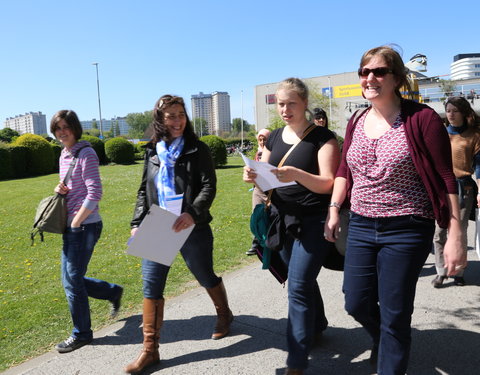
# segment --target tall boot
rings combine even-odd
[[[164,299],[152,299],[144,298],[143,303],[143,347],[142,351],[136,360],[128,365],[124,369],[126,373],[133,374],[141,372],[143,369],[160,361],[159,350],[159,345],[160,331],[163,321],[164,303]]]
[[[222,280],[218,285],[212,288],[206,288],[207,291],[214,304],[217,314],[217,319],[212,338],[214,340],[220,339],[224,337],[229,333],[229,329],[230,325],[233,320],[233,315],[230,309],[229,309],[226,291]]]

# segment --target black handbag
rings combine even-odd
[[[35,236],[39,233],[42,242],[44,241],[44,237],[43,233],[46,232],[60,234],[65,233],[67,222],[67,208],[65,198],[65,196],[57,193],[53,195],[42,199],[37,208],[33,226],[31,232],[30,237],[33,245]],[[78,155],[81,149],[90,146],[84,146],[77,150],[72,160],[68,171],[63,181],[65,185],[68,183],[76,163]]]

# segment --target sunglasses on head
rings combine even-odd
[[[183,98],[179,97],[180,96],[165,95],[160,100],[158,104],[158,109],[159,109],[166,105],[174,102],[184,105],[184,102]]]
[[[367,68],[360,68],[358,69],[358,73],[359,77],[366,77],[371,73],[373,73],[375,77],[383,77],[388,74],[393,72],[390,68],[386,67],[378,67],[380,68],[375,68],[371,69]]]

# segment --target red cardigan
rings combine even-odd
[[[401,107],[401,115],[404,125],[410,154],[417,171],[423,182],[433,207],[435,217],[440,227],[447,228],[450,218],[450,212],[447,194],[457,194],[457,183],[453,172],[450,141],[447,132],[439,115],[431,108],[426,105],[407,100],[402,100]],[[346,204],[349,204],[353,180],[345,158],[351,143],[353,132],[357,122],[361,115],[357,116],[353,114],[347,126],[343,148],[341,164],[335,177],[343,177],[347,179],[347,191]]]

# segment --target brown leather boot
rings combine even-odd
[[[299,369],[297,369],[287,368],[284,374],[285,375],[303,375],[304,371],[305,370]]]
[[[226,291],[222,280],[218,285],[212,288],[206,288],[206,289],[214,304],[217,314],[217,319],[212,338],[214,340],[220,339],[224,337],[229,333],[229,329],[230,325],[233,320],[233,315],[230,309],[229,309]]]
[[[143,334],[144,338],[142,351],[136,360],[128,365],[124,368],[125,372],[131,374],[139,373],[148,366],[158,363],[160,359],[158,347],[159,347],[160,330],[163,322],[164,303],[164,299],[160,299],[156,300],[152,299],[144,298],[143,303]]]

